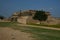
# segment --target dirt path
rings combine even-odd
[[[56,30],[60,30],[60,28],[49,27],[41,26],[29,25],[24,25],[26,24],[22,25],[24,24],[19,24],[17,25],[24,26],[28,26],[35,27],[47,29]]]
[[[28,36],[30,36],[30,34],[26,33],[16,30],[14,30],[10,28],[1,28],[0,26],[0,40],[32,40],[32,38]]]

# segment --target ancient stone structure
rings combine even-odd
[[[9,19],[12,21],[17,21],[17,20],[19,13],[20,12],[17,12],[13,14]]]
[[[50,12],[46,12],[46,13],[48,16],[47,20],[46,21],[45,23],[44,21],[45,24],[52,25],[58,24],[58,20],[51,16]]]
[[[10,18],[11,18],[11,21],[16,21],[22,24],[32,23],[39,24],[40,24],[40,21],[36,20],[35,21],[32,17],[35,15],[36,11],[37,10],[29,10],[25,11],[22,11],[14,13]],[[42,21],[43,24],[48,24],[53,25],[51,24],[55,25],[53,24],[58,24],[58,20],[52,17],[50,13],[51,12],[47,12],[44,14],[48,15],[48,17],[46,21]]]
[[[30,20],[29,19],[33,17],[35,12],[34,10],[32,11],[33,10],[29,10],[27,11],[21,12],[19,18],[18,16],[17,22],[24,24],[27,24]],[[32,21],[32,20],[31,19],[31,21]]]

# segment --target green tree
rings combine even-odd
[[[45,13],[45,11],[36,11],[35,15],[34,15],[33,19],[41,21],[46,21],[47,17],[48,17]]]
[[[0,19],[4,19],[5,17],[4,16],[0,16]]]

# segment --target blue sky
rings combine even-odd
[[[0,15],[2,15],[6,17],[12,16],[11,15],[15,12],[16,12],[20,10],[31,10],[29,9],[35,10],[39,10],[44,9],[42,10],[51,12],[52,16],[56,17],[60,17],[60,0],[0,0]]]

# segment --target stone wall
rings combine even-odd
[[[18,18],[17,21],[19,23],[24,24],[28,23],[26,22],[28,17],[29,16],[22,16]]]
[[[29,18],[28,16],[27,23],[28,24],[32,24],[30,23],[35,24],[40,24],[40,21],[36,20],[33,19],[31,15]]]

